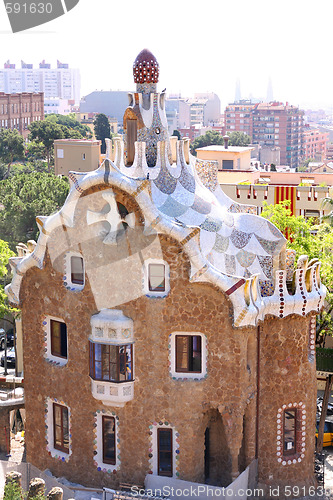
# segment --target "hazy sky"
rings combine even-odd
[[[81,70],[81,94],[85,95],[94,90],[131,90],[135,88],[132,76],[132,64],[137,54],[144,48],[151,49],[160,64],[160,77],[158,90],[167,89],[167,93],[180,93],[184,96],[190,96],[197,92],[215,92],[220,97],[222,106],[234,100],[236,81],[240,80],[241,94],[243,98],[251,96],[265,99],[269,77],[272,81],[274,98],[294,105],[333,108],[332,84],[333,70],[332,57],[333,35],[333,0],[212,0],[208,1],[168,0],[80,0],[79,4],[67,14],[38,28],[15,34],[11,33],[3,2],[0,6],[0,37],[1,49],[0,68],[8,58],[19,67],[21,59],[36,66],[43,59],[55,66],[57,59]]]

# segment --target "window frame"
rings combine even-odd
[[[117,452],[116,445],[117,447],[116,436],[116,420],[114,416],[104,415],[102,415],[102,453],[103,463],[106,464],[112,465],[116,465],[116,458]],[[105,423],[108,419],[113,421],[113,444],[114,458],[110,459],[109,460],[106,456],[105,447]]]
[[[207,339],[206,335],[200,332],[193,331],[189,332],[180,331],[176,331],[169,334],[169,369],[171,378],[175,380],[177,379],[184,380],[201,380],[207,378],[207,360],[208,354],[207,343]],[[177,370],[177,337],[184,337],[182,336],[191,337],[201,337],[201,371],[189,371]]]
[[[283,456],[288,457],[296,454],[297,446],[297,409],[293,407],[291,408],[286,408],[283,413]],[[286,442],[287,444],[286,437],[286,431],[285,427],[286,421],[286,413],[290,412],[289,413],[293,412],[294,414],[294,421],[293,440],[293,444],[292,448],[288,449],[285,448]]]
[[[44,333],[44,339],[46,348],[44,352],[44,355],[46,362],[59,366],[63,366],[68,363],[69,349],[68,337],[69,335],[69,326],[63,318],[62,318],[47,315],[43,317],[42,326]],[[52,341],[51,328],[51,321],[54,321],[66,324],[66,343],[67,341],[66,347],[67,357],[57,355],[52,353],[52,344],[51,339]]]
[[[133,356],[133,343],[119,344],[113,344],[109,343],[97,342],[89,340],[89,374],[92,379],[96,381],[102,382],[123,383],[132,382],[134,381]],[[96,377],[96,365],[95,346],[97,345],[105,346],[109,348],[109,364],[108,362],[109,370],[105,373],[109,373],[109,378],[104,378],[102,353],[101,349],[101,361],[97,360],[101,365],[101,378]],[[124,362],[125,366],[129,364],[131,365],[131,371],[130,378],[126,378],[125,380],[120,380],[120,376],[121,356],[123,357],[125,355],[126,351],[124,353],[120,353],[120,347],[129,347],[131,355],[130,362],[128,363]],[[115,364],[111,360],[110,351],[111,347],[116,349],[116,372],[117,378],[116,380],[112,379],[111,372],[112,374],[111,366]]]
[[[173,428],[159,427],[157,429],[157,473],[159,476],[168,477],[173,477],[173,451],[174,453],[173,446]],[[161,461],[160,454],[163,450],[164,453],[166,452],[169,453],[170,457],[170,461],[171,469],[170,473],[168,472],[160,472],[160,465]],[[171,434],[170,435],[170,450],[168,451],[160,449],[160,435],[162,432]]]
[[[55,402],[54,401],[52,405],[53,417],[53,448],[67,454],[69,454],[70,445],[69,444],[69,414],[68,407]],[[56,442],[56,427],[59,427],[56,423],[56,414],[55,407],[60,408],[61,414],[61,426],[60,424],[61,434],[61,445],[57,445]],[[64,442],[64,411],[68,412],[67,413],[67,425],[68,443],[68,447],[67,447],[63,444]]]
[[[143,268],[143,291],[146,296],[150,298],[164,298],[169,294],[170,290],[170,269],[169,265],[165,260],[161,259],[154,258],[150,258],[145,260]],[[164,286],[163,290],[152,290],[150,286],[150,273],[151,265],[164,265]]]
[[[165,277],[166,273],[165,264],[163,263],[149,263],[148,266],[148,286],[149,292],[165,292],[165,281],[166,281]],[[158,276],[152,276],[152,270],[153,266],[156,267],[163,267],[163,282],[162,280],[163,285],[162,287],[158,286],[154,288],[151,282],[151,279]]]
[[[76,251],[69,251],[65,253],[64,260],[64,271],[63,278],[64,286],[69,290],[74,292],[78,292],[83,290],[85,286],[85,261],[83,256],[80,252]],[[82,259],[82,276],[83,280],[79,284],[72,280],[73,275],[72,270],[73,267],[72,262],[72,258],[78,258]]]
[[[68,343],[67,326],[65,322],[51,318],[50,319],[50,351],[52,356],[64,359],[68,359]],[[62,354],[62,345],[63,341],[62,336],[62,327],[60,326],[60,351],[57,351],[53,344],[55,344],[52,326],[55,322],[56,323],[61,325],[64,325],[66,330],[65,333],[65,345],[66,355]]]
[[[94,444],[94,451],[92,457],[93,462],[98,471],[102,471],[106,473],[112,474],[119,470],[121,465],[121,445],[119,437],[119,417],[113,410],[98,409],[94,415],[94,423],[92,436]],[[103,440],[103,417],[114,417],[115,453],[115,462],[112,464],[104,461]]]
[[[70,267],[71,279],[71,283],[74,285],[84,286],[85,279],[84,278],[84,273],[85,275],[84,268],[84,260],[82,256],[76,255],[71,255],[70,258]],[[82,262],[82,272],[78,273],[73,272],[73,267],[74,267],[73,263],[73,259],[80,259]],[[82,274],[82,278],[81,280],[77,280],[77,278],[72,279],[75,274]]]
[[[178,373],[202,373],[202,339],[201,335],[187,335],[175,334],[175,371]],[[187,339],[187,365],[186,369],[182,369],[182,368],[178,366],[178,354],[179,352],[178,339],[185,338]],[[194,360],[194,352],[200,352],[200,370],[193,370]],[[193,344],[194,338],[200,339],[200,351],[195,351],[194,351]]]

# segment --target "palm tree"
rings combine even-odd
[[[330,211],[327,215],[323,215],[322,218],[323,220],[327,221],[329,225],[333,227],[333,198],[329,197],[324,197],[321,203],[321,208],[325,209],[326,208],[330,210]]]

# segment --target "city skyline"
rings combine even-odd
[[[241,97],[266,98],[268,82],[272,82],[274,99],[305,108],[324,108],[331,112],[333,103],[328,66],[328,45],[330,41],[330,22],[333,6],[326,0],[319,0],[314,10],[309,3],[297,0],[292,3],[283,0],[273,8],[262,0],[255,0],[250,4],[242,0],[236,4],[222,4],[216,1],[210,2],[210,10],[203,11],[186,0],[182,2],[170,1],[164,11],[158,11],[152,0],[147,0],[139,6],[132,0],[122,4],[113,5],[107,0],[99,0],[92,9],[90,0],[80,0],[76,8],[60,18],[37,28],[12,35],[7,17],[4,13],[4,5],[0,5],[0,39],[4,46],[2,66],[7,59],[19,66],[21,59],[38,67],[38,63],[44,59],[54,67],[58,59],[81,72],[81,97],[95,90],[133,90],[132,64],[137,54],[144,48],[151,50],[160,64],[160,75],[158,90],[166,88],[167,94],[175,93],[187,96],[202,92],[215,92],[221,100],[221,109],[234,100],[236,83],[240,81]]]

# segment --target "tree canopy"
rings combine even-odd
[[[327,292],[325,306],[317,319],[317,329],[316,342],[319,343],[328,335],[333,336],[333,322],[332,318],[333,312],[333,235],[332,228],[325,222],[315,226],[312,219],[306,220],[301,216],[295,216],[291,214],[290,203],[288,200],[275,205],[268,205],[265,201],[261,216],[268,219],[278,227],[284,235],[288,235],[287,247],[296,250],[296,259],[302,255],[308,255],[309,260],[316,258],[321,261],[320,275],[323,283],[327,287]]]
[[[9,305],[8,299],[4,291],[4,286],[9,280],[8,262],[10,257],[14,256],[14,252],[11,251],[9,247],[7,242],[0,240],[0,318],[4,320],[4,317],[8,315],[12,315],[16,316],[19,311]],[[10,322],[9,323],[13,324],[12,320],[6,320]]]
[[[33,172],[28,174],[24,173],[0,181],[0,233],[3,239],[7,241],[10,247],[14,250],[19,241],[25,243],[30,239],[37,239],[38,233],[38,228],[36,222],[36,216],[43,215],[49,215],[55,212],[61,208],[67,196],[69,189],[69,184],[67,178],[63,177],[59,177],[46,173]]]
[[[24,140],[23,138],[16,129],[12,130],[8,129],[0,129],[0,160],[7,165],[7,171],[4,176],[8,177],[10,171],[10,167],[13,162],[20,160],[24,158]]]
[[[89,127],[79,122],[75,114],[76,113],[71,113],[67,115],[53,114],[48,115],[44,120],[50,121],[56,123],[61,126],[64,134],[64,138],[85,138],[89,139],[92,135]]]
[[[232,146],[245,147],[249,145],[251,141],[250,136],[242,132],[238,131],[234,131],[229,134],[229,145]]]
[[[106,149],[106,144],[105,139],[107,138],[111,138],[111,134],[109,121],[107,116],[101,113],[96,115],[94,122],[94,131],[96,139],[100,140],[102,142],[101,147],[101,153],[105,155]]]
[[[30,141],[34,141],[40,144],[44,152],[44,156],[47,160],[48,167],[50,170],[52,151],[53,153],[54,140],[59,139],[63,139],[65,136],[62,127],[58,124],[50,120],[43,120],[41,121],[37,121],[32,123],[29,128],[30,131],[29,138]]]
[[[198,137],[194,139],[191,146],[191,150],[192,154],[196,155],[195,150],[199,148],[208,146],[213,145],[222,145],[224,144],[224,140],[222,136],[219,132],[215,131],[207,131],[205,134]]]
[[[75,139],[90,138],[91,134],[89,127],[80,123],[77,119],[75,114],[72,113],[68,115],[50,114],[44,120],[33,122],[29,127],[30,132],[29,137],[30,143],[27,148],[27,152],[28,156],[40,159],[42,158],[46,158],[49,171],[50,171],[50,166],[53,162],[53,156],[54,140],[58,139],[69,138]]]

